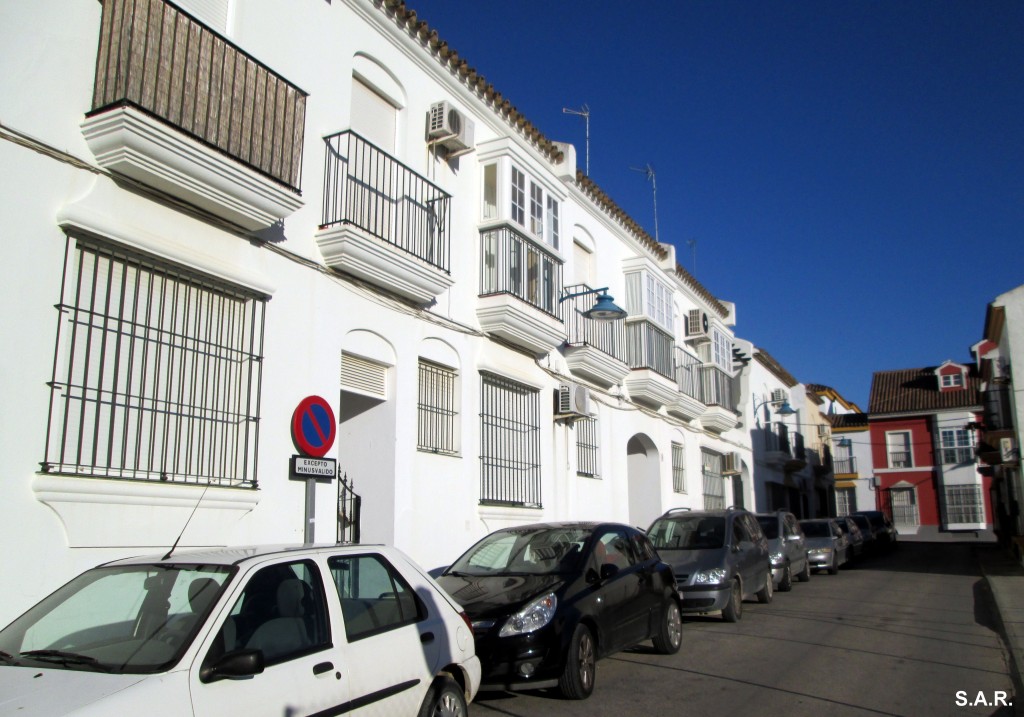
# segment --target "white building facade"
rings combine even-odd
[[[714,297],[575,166],[574,148],[550,141],[403,4],[368,0],[266,2],[258,0],[40,0],[8,9],[2,29],[0,141],[8,254],[2,268],[3,389],[0,515],[9,535],[0,570],[21,578],[0,593],[0,625],[81,570],[105,559],[190,546],[353,539],[395,544],[428,568],[448,563],[481,536],[499,527],[546,520],[609,519],[645,526],[668,507],[755,504],[745,370],[734,358],[736,308]],[[355,493],[340,490],[341,480],[292,480],[292,456],[333,436],[327,458]],[[604,322],[582,316],[603,286],[628,313],[624,320]],[[326,423],[303,399],[319,396],[335,416]]]

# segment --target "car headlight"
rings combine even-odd
[[[777,567],[783,563],[783,554],[780,552],[775,552],[770,555],[770,562],[773,567]]]
[[[694,584],[716,584],[721,583],[726,579],[727,571],[723,568],[715,568],[709,570],[699,571],[694,576]]]
[[[501,637],[525,634],[538,630],[548,624],[554,616],[557,605],[557,596],[553,593],[549,593],[532,601],[516,613],[509,617],[501,629],[499,635]]]
[[[810,551],[811,553],[815,554],[826,555],[832,553],[833,549],[829,547],[824,547],[822,548],[816,548]]]

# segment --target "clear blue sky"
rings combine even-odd
[[[801,382],[829,384],[866,410],[872,372],[970,360],[969,345],[980,339],[987,302],[1024,282],[1024,1],[862,0],[785,2],[713,0],[669,2],[579,0],[409,0],[408,5],[549,138],[576,144],[581,169],[584,163],[584,121],[562,109],[590,107],[590,175],[617,203],[654,236],[652,185],[636,168],[650,164],[656,172],[659,240],[677,245],[677,260],[719,298],[737,303],[737,334],[766,349]]]

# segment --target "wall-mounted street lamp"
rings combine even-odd
[[[788,400],[783,402],[775,412],[778,415],[784,417],[794,415],[798,412],[790,406]],[[768,404],[772,403],[771,399],[766,399],[759,403],[758,404],[755,396],[754,398],[755,405],[754,412],[756,425],[760,428],[760,423],[759,410]]]
[[[569,299],[591,294],[599,294],[592,308],[581,313],[584,317],[600,321],[613,321],[623,319],[627,316],[627,312],[615,304],[612,297],[607,293],[608,287],[591,289],[566,294],[559,299],[560,304]]]

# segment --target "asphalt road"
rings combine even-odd
[[[777,593],[771,604],[744,603],[743,619],[737,624],[724,624],[715,616],[685,618],[683,647],[677,656],[659,656],[645,643],[599,662],[594,695],[582,702],[562,700],[555,691],[480,694],[469,710],[474,717],[500,715],[520,717],[670,715],[916,715],[1010,715],[1014,696],[1005,648],[995,628],[994,608],[970,544],[937,545],[904,543],[892,554],[863,560],[833,576],[816,572],[809,583],[796,583],[790,593]]]

